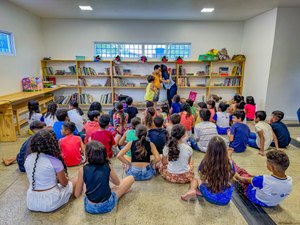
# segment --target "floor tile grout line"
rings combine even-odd
[[[15,182],[16,184],[16,181],[21,177],[17,177],[19,178],[15,178],[17,179],[15,180],[5,189],[0,193],[0,197],[11,187]]]

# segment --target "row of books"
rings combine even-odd
[[[78,68],[78,74],[81,75],[97,75],[96,71],[91,67],[81,67],[83,68]]]
[[[43,69],[43,73],[46,75],[76,75],[76,65],[72,66],[70,66],[68,67],[70,71],[71,72],[67,72],[64,70],[55,70],[55,73],[53,67],[44,67]]]
[[[70,104],[68,103],[72,100],[74,100],[78,102],[78,93],[75,93],[69,96],[56,96],[55,98],[55,102],[58,104]]]
[[[232,69],[231,74],[229,74],[229,67],[219,67],[219,75],[222,76],[232,75],[233,76],[238,75],[236,76],[241,75],[241,67],[239,66],[234,66]]]
[[[95,101],[94,100],[94,99],[92,95],[90,94],[81,94],[80,97],[80,104],[90,104]]]
[[[112,93],[108,93],[106,94],[102,94],[100,97],[100,103],[103,104],[111,104],[112,102]]]
[[[189,78],[178,78],[178,85],[179,87],[190,86],[190,83]]]
[[[113,69],[112,74],[115,75],[122,75],[122,73],[120,67],[117,65],[116,65],[112,67]],[[106,75],[110,75],[110,67],[106,67],[108,68],[105,68],[105,73]]]
[[[205,69],[202,71],[198,71],[195,73],[188,73],[185,68],[181,65],[179,67],[179,75],[195,75],[193,74],[200,75],[205,75],[209,74],[209,65],[205,65]],[[176,75],[176,69],[173,69],[172,71],[172,75]]]
[[[226,78],[224,81],[224,86],[239,86],[240,84],[240,79],[236,78]]]

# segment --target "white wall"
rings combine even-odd
[[[243,22],[204,22],[182,21],[144,21],[122,20],[91,20],[69,19],[42,19],[43,32],[45,43],[45,55],[50,56],[55,59],[60,59],[67,58],[72,59],[77,55],[84,55],[91,59],[94,54],[93,41],[132,42],[192,42],[192,58],[197,60],[199,53],[206,53],[211,48],[219,49],[226,47],[231,55],[240,52],[243,29]]]
[[[300,55],[299,57],[300,50],[300,46],[299,42],[300,38],[300,29],[299,25],[300,17],[300,8],[278,8],[276,30],[271,67],[267,91],[266,108],[267,112],[270,113],[275,110],[282,110],[285,114],[285,119],[296,119],[296,112],[300,106]]]
[[[39,61],[42,56],[42,34],[40,18],[6,1],[0,0],[0,30],[8,31],[13,33],[15,41],[16,52],[16,56],[6,56],[0,55],[0,75],[1,79],[0,90],[0,95],[21,91],[21,81],[22,77],[31,76],[40,74],[40,65]]]
[[[254,96],[257,106],[257,110],[264,110],[266,101],[267,90],[271,63],[272,53],[274,40],[276,20],[277,12],[277,8],[267,12],[246,21],[244,25],[244,31],[242,45],[242,52],[246,57],[245,75],[243,89],[243,96]]]

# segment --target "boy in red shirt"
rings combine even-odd
[[[61,132],[64,137],[60,139],[59,143],[61,148],[62,154],[64,161],[67,166],[76,166],[84,162],[85,162],[85,146],[82,141],[80,137],[81,136],[77,136],[73,135],[74,130],[75,131],[76,127],[74,123],[72,122],[65,122],[62,127],[62,128]]]
[[[116,145],[116,143],[112,134],[110,131],[106,130],[108,128],[110,121],[110,116],[107,114],[103,114],[100,118],[99,122],[100,126],[100,130],[93,132],[90,138],[90,140],[93,140],[101,142],[105,147],[106,149],[108,158],[112,158],[113,154],[112,147]]]
[[[99,130],[100,128],[99,122],[100,112],[97,110],[91,110],[93,111],[89,111],[87,115],[88,115],[89,120],[84,126],[83,131],[85,131],[85,136],[84,143],[87,144],[90,137],[91,137],[92,133]]]

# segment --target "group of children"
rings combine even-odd
[[[149,180],[158,172],[168,181],[174,183],[191,183],[190,191],[181,196],[182,200],[188,200],[198,195],[203,196],[207,201],[219,205],[226,205],[230,201],[233,190],[232,182],[234,177],[244,185],[246,195],[253,202],[262,206],[273,206],[278,204],[291,193],[292,179],[284,174],[289,165],[289,159],[281,148],[285,148],[291,141],[286,127],[281,121],[285,114],[280,111],[273,111],[270,123],[265,122],[266,116],[265,111],[256,111],[253,97],[247,97],[245,103],[242,96],[236,95],[230,104],[219,102],[220,98],[213,96],[207,103],[203,102],[196,104],[191,99],[183,100],[179,95],[175,95],[170,108],[168,103],[162,105],[160,110],[156,109],[155,104],[151,101],[147,101],[145,109],[141,117],[137,117],[139,111],[133,105],[133,99],[128,97],[125,104],[118,102],[108,114],[104,114],[100,103],[96,102],[92,103],[87,114],[88,121],[84,116],[76,101],[71,101],[68,109],[57,109],[56,103],[49,103],[47,112],[44,116],[39,113],[39,106],[35,100],[28,103],[29,115],[28,120],[32,134],[24,144],[16,158],[21,171],[26,172],[29,182],[29,188],[27,194],[27,205],[30,210],[48,212],[55,210],[68,202],[72,194],[78,198],[85,189],[84,207],[86,211],[93,214],[104,213],[111,211],[117,203],[118,199],[129,191],[134,181]],[[252,147],[258,148],[261,155],[265,155],[265,151],[271,145],[277,148],[267,153],[267,167],[273,175],[252,176],[233,162],[231,158],[232,151],[241,152],[246,150],[247,144]],[[206,153],[199,166],[200,179],[196,179],[194,174],[193,149]],[[122,180],[118,177],[109,159],[115,156],[121,162],[127,177]],[[69,179],[66,167],[82,165],[76,178]],[[255,121],[255,133],[251,133],[248,125],[244,122],[245,118],[249,121]],[[15,159],[3,161],[6,165],[11,164]],[[229,141],[225,138],[219,135],[228,135]]]

